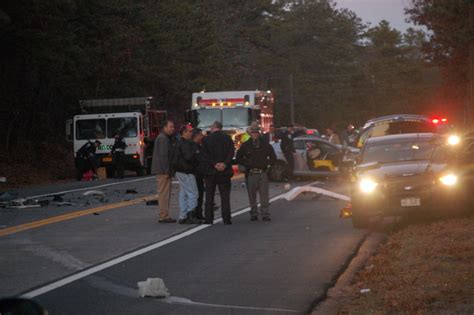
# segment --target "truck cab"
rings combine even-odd
[[[160,111],[152,108],[151,97],[138,98],[94,100],[81,101],[81,107],[84,114],[76,115],[68,124],[67,133],[74,146],[74,157],[83,145],[89,141],[99,140],[101,144],[96,151],[96,156],[99,166],[107,167],[107,174],[113,174],[113,162],[111,152],[117,134],[122,135],[127,146],[125,153],[125,169],[135,171],[139,176],[149,172],[151,165],[152,147],[155,139],[159,132],[161,125],[166,118],[166,111]]]

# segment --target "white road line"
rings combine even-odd
[[[285,309],[275,308],[250,307],[242,306],[226,305],[197,302],[184,298],[176,297],[171,296],[162,300],[162,302],[172,304],[184,305],[199,306],[217,308],[229,309],[240,310],[250,310],[266,312],[275,312],[296,313],[302,313],[301,311]]]
[[[211,227],[211,225],[200,225],[184,232],[140,249],[135,251],[90,268],[75,274],[59,280],[34,290],[28,292],[22,295],[23,298],[33,298],[51,291],[91,275],[108,268],[149,252],[187,237],[207,228]],[[250,206],[243,209],[232,213],[232,217],[235,217],[250,211]],[[281,199],[287,193],[283,193],[270,199],[271,202]],[[222,222],[222,218],[214,220],[214,223],[218,223]],[[313,185],[318,182],[314,182],[308,185]]]
[[[157,178],[154,176],[151,176],[147,177],[131,180],[112,183],[95,186],[93,186],[82,188],[64,191],[50,193],[36,196],[27,197],[24,199],[35,199],[45,197],[70,193],[87,190],[94,190],[94,189],[107,187],[117,185],[131,183],[153,179]],[[179,182],[177,181],[172,181],[172,184],[179,184]]]

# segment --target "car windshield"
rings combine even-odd
[[[84,120],[78,120],[76,123],[76,140],[83,140],[104,139],[106,136],[106,119],[86,119]]]
[[[137,137],[138,133],[137,122],[137,117],[124,117],[122,118],[109,118],[107,122],[107,134],[108,138],[114,138],[116,134],[120,134],[126,138],[132,138]]]
[[[389,163],[406,161],[429,160],[432,158],[436,145],[433,141],[405,141],[403,142],[396,142],[384,143],[368,144],[365,149],[362,158],[362,163],[378,162],[379,163]]]

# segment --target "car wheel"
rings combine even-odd
[[[284,181],[286,177],[287,173],[287,165],[282,161],[277,161],[271,168],[269,172],[269,176],[270,180],[275,181]]]
[[[369,227],[370,225],[370,216],[367,215],[361,212],[359,207],[353,205],[352,203],[352,224],[354,228],[360,229],[364,229]]]

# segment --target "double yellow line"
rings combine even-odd
[[[114,209],[128,206],[137,204],[151,200],[157,199],[159,195],[152,195],[143,197],[127,201],[106,205],[100,207],[84,210],[74,212],[45,219],[6,228],[0,230],[0,237],[20,232],[27,230],[36,228],[55,223],[77,218],[83,216],[101,212]],[[236,180],[242,178],[244,174],[238,174],[231,179]]]
[[[152,195],[127,201],[106,205],[100,207],[84,210],[74,212],[49,218],[15,226],[8,228],[0,229],[0,237],[43,226],[59,222],[77,218],[88,215],[122,207],[124,207],[155,199],[157,199],[158,195]]]

